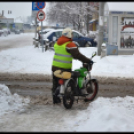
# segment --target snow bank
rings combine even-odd
[[[12,95],[8,87],[2,84],[0,84],[0,116],[7,113],[12,112],[19,110],[22,110],[24,105],[25,107],[30,101],[30,99],[28,98],[24,98],[15,93],[15,94]]]
[[[127,97],[123,97],[105,98],[101,97],[97,98],[94,102],[91,102],[86,110],[79,111],[77,114],[77,116],[72,122],[70,118],[70,120],[71,122],[68,121],[68,123],[72,123],[71,127],[72,126],[74,126],[73,132],[74,131],[81,132],[107,132],[114,131],[123,132],[128,131],[126,132],[132,131],[130,132],[134,131],[134,126],[133,128],[134,120],[134,115],[133,117],[134,109],[134,97],[126,96]]]

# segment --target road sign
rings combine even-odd
[[[42,9],[45,8],[46,4],[45,2],[37,2],[36,4],[38,9]]]
[[[15,23],[13,23],[12,27],[15,28]]]
[[[59,27],[59,24],[57,22],[56,27]]]
[[[37,2],[32,2],[32,16],[35,16],[33,17],[37,16],[37,12],[40,10],[37,6]]]
[[[39,11],[39,8],[37,6],[37,2],[32,2],[32,11]]]
[[[43,21],[45,18],[45,12],[43,10],[39,10],[37,14],[37,17],[39,21]]]

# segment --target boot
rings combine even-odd
[[[60,103],[61,103],[61,101],[60,97],[53,95],[53,104]]]

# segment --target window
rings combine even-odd
[[[75,32],[72,32],[73,36],[73,38],[78,38],[79,36],[79,34]]]
[[[58,38],[62,36],[62,31],[57,31],[59,32],[55,32],[56,36],[56,38]]]
[[[121,29],[120,34],[120,48],[125,49],[123,48],[127,49],[125,48],[132,49],[133,48],[134,50],[134,17],[121,17],[121,21],[120,19],[121,23],[121,27],[120,31]]]
[[[112,24],[112,45],[117,45],[118,33],[118,16],[113,16],[113,17],[112,21],[113,19]]]

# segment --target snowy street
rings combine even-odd
[[[57,105],[53,105],[50,91],[51,85],[50,83],[51,79],[51,65],[53,57],[54,52],[50,51],[42,52],[41,48],[35,48],[32,44],[33,33],[26,33],[18,35],[10,35],[7,37],[0,37],[0,66],[0,87],[0,132],[62,132],[116,132],[133,132],[134,128],[133,124],[134,124],[134,96],[133,92],[134,78],[134,62],[130,62],[134,60],[134,55],[129,55],[107,56],[101,59],[100,56],[95,56],[93,60],[97,63],[95,63],[91,72],[92,76],[99,79],[101,93],[106,93],[107,91],[111,93],[111,96],[117,96],[115,97],[109,97],[99,94],[95,101],[89,103],[85,103],[81,98],[77,105],[76,100],[71,110],[66,110],[62,103]],[[80,52],[87,56],[87,57],[91,57],[92,53],[98,49],[96,48],[79,48]],[[30,93],[37,94],[36,90],[41,91],[44,87],[45,85],[49,94],[43,96],[39,96],[33,97]],[[73,60],[73,70],[81,67],[81,62],[77,60]],[[20,86],[27,94],[27,96],[18,95],[17,92],[21,91],[19,90]],[[29,86],[33,85],[33,90],[30,90]],[[104,83],[108,84],[108,87],[103,85]],[[11,93],[10,88],[12,88],[13,94]],[[7,47],[2,47],[7,45]],[[47,79],[49,81],[47,84]],[[121,97],[121,92],[123,94]],[[117,88],[120,87],[120,90]],[[31,82],[35,81],[35,83]],[[44,82],[44,86],[42,83]]]
[[[0,51],[7,49],[21,47],[27,46],[32,44],[30,43],[34,40],[31,38],[28,37],[30,36],[26,36],[29,34],[25,33],[23,34],[22,32],[20,35],[12,33],[6,37],[0,37]],[[11,39],[14,38],[13,40]],[[20,37],[21,35],[21,39]]]
[[[45,104],[45,100],[42,100],[42,104],[41,102],[33,105],[33,104],[26,107],[22,109],[19,109],[11,114],[3,115],[5,116],[0,117],[0,131],[3,132],[1,131],[8,132],[6,131],[15,132],[28,132],[32,131],[45,132],[50,131],[48,132],[69,131],[75,131],[73,127],[72,125],[71,127],[71,123],[68,123],[68,121],[72,120],[77,114],[78,112],[82,111],[87,108],[88,104],[84,104],[84,106],[82,102],[80,105],[80,102],[74,106],[71,110],[66,110],[63,106],[62,104],[57,105],[53,105],[51,100],[49,100],[49,103]],[[72,122],[75,123],[75,121]],[[74,123],[73,125],[75,125]]]

